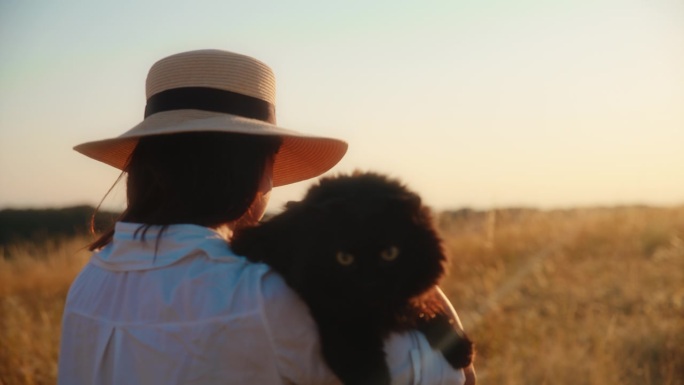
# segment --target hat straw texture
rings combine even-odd
[[[185,87],[208,87],[230,91],[254,97],[266,101],[275,105],[276,89],[275,78],[271,69],[264,63],[248,56],[215,50],[202,50],[176,54],[160,60],[152,66],[148,74],[146,85],[146,95],[147,99],[156,94],[166,90]]]
[[[310,135],[279,127],[271,122],[250,117],[241,113],[242,104],[227,105],[225,110],[197,107],[198,100],[188,100],[188,107],[184,107],[182,98],[173,102],[171,107],[153,111],[139,124],[117,137],[83,143],[73,149],[89,157],[123,170],[140,137],[195,132],[224,132],[229,134],[278,136],[283,140],[281,147],[275,158],[273,181],[274,186],[289,184],[321,175],[337,164],[347,151],[347,144],[341,140]],[[219,90],[230,93],[231,98],[222,99],[213,92],[209,93],[211,100],[207,100],[213,107],[223,102],[234,103],[236,97],[246,99],[245,105],[255,102],[261,103],[265,102],[275,110],[275,78],[270,68],[262,62],[247,56],[219,50],[201,50],[181,53],[164,58],[153,65],[149,72],[146,83],[146,95],[148,100],[163,93],[182,91],[186,89],[201,90],[206,89]]]

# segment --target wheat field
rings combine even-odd
[[[478,351],[476,365],[480,384],[519,385],[565,384],[582,385],[634,384],[684,385],[684,206],[667,208],[623,207],[544,211],[518,209],[494,210],[484,213],[465,210],[440,214],[436,218],[452,262],[442,286],[456,307],[468,332],[476,342]],[[53,384],[56,378],[61,312],[69,284],[88,258],[87,237],[76,237],[0,248],[0,385],[21,384]]]

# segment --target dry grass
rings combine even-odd
[[[576,385],[637,384],[684,385],[684,207],[670,208],[620,208],[559,211],[502,210],[486,214],[442,215],[439,222],[452,260],[450,275],[443,287],[458,309],[466,328],[478,344],[477,368],[481,384],[571,384]],[[69,283],[84,263],[88,253],[81,249],[88,241],[79,237],[37,246],[26,245],[0,253],[0,384],[52,384],[55,378],[61,311]]]
[[[48,241],[40,245],[26,244],[0,248],[0,385],[23,384],[54,384],[56,380],[61,318],[63,305],[70,283],[85,263],[89,254],[83,247],[89,242],[83,237]]]
[[[684,207],[664,209],[644,208],[595,209],[548,212],[525,211],[517,212],[500,211],[479,217],[441,219],[447,245],[453,259],[450,278],[445,285],[445,290],[459,310],[466,328],[478,343],[479,353],[477,365],[481,383],[509,385],[526,384],[557,384],[590,385],[621,384],[684,384]]]

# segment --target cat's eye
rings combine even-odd
[[[382,251],[381,250],[380,256],[383,260],[388,261],[392,261],[396,260],[399,255],[400,250],[399,249],[399,248],[395,246],[392,246]]]
[[[354,255],[346,252],[339,251],[336,255],[336,259],[339,264],[343,266],[349,266],[353,264],[355,259]]]

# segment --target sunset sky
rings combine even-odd
[[[268,63],[275,71],[278,84],[278,122],[283,127],[348,140],[349,154],[332,172],[373,169],[402,179],[436,209],[530,206],[545,208],[624,204],[684,204],[684,2],[680,0],[590,0],[308,1],[89,1],[0,1],[0,207],[56,207],[77,204],[97,204],[118,176],[118,171],[74,152],[71,147],[82,142],[116,136],[140,122],[145,105],[144,82],[149,67],[159,58],[189,49],[216,48],[248,54]],[[271,208],[276,211],[286,200],[299,199],[312,180],[274,190]],[[122,185],[105,200],[106,207],[120,207],[125,198]]]

